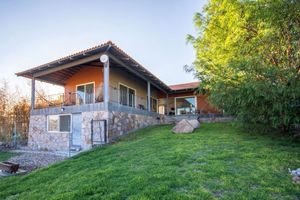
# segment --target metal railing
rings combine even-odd
[[[104,100],[103,87],[95,87],[95,93],[89,94],[85,93],[85,94],[75,92],[67,93],[63,93],[51,95],[43,96],[38,96],[35,100],[35,108],[37,109],[53,107],[67,106],[78,105],[89,104],[101,102]],[[113,86],[109,87],[110,102],[117,103],[122,105],[131,107],[144,110],[147,110],[147,97],[140,96],[136,95],[136,91],[134,90],[129,91],[129,90],[125,91]],[[152,111],[156,111],[153,108]]]
[[[139,96],[135,94],[136,92],[135,90],[131,90],[131,92],[129,92],[129,90],[126,91],[118,89],[117,87],[110,86],[109,90],[110,94],[110,102],[115,103],[126,106],[136,108],[136,109],[147,110],[147,97]]]
[[[86,94],[73,92],[65,94],[59,94],[49,95],[44,97],[40,97],[36,98],[35,108],[39,109],[42,108],[69,106],[89,104],[103,102],[104,98],[103,97],[103,87],[95,87],[95,93],[90,94],[84,93]],[[112,103],[118,104],[129,107],[134,108],[141,110],[147,110],[147,101],[146,90],[145,92],[145,96],[136,95],[137,91],[128,88],[121,90],[117,87],[113,86],[109,86],[109,101]],[[224,115],[221,113],[211,113],[203,109],[198,109],[192,108],[190,109],[184,109],[184,112],[182,112],[182,115],[196,115],[200,117],[221,117]],[[170,99],[167,103],[165,114],[170,115],[176,115],[175,105],[170,104],[170,101],[174,101]],[[152,112],[157,112],[158,106],[157,107],[158,101],[157,104],[150,105]],[[138,91],[140,95],[141,91]]]

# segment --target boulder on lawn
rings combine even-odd
[[[181,120],[181,121],[177,123],[175,127],[173,127],[172,132],[175,133],[190,133],[194,131],[194,127],[193,126],[188,120],[184,119]]]
[[[187,121],[192,125],[194,129],[200,128],[200,124],[198,120],[196,119],[192,119]]]
[[[296,183],[300,185],[300,168],[296,169],[298,170],[291,170],[289,169],[290,174],[294,177],[292,178],[295,184]]]

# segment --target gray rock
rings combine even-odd
[[[198,120],[194,119],[189,120],[187,121],[192,125],[194,129],[200,128],[200,124]]]
[[[292,175],[292,180],[293,178],[294,183],[300,184],[300,168],[299,168],[295,170],[288,169],[290,174]]]
[[[176,125],[172,130],[173,133],[190,133],[194,131],[194,129],[193,125],[190,124],[188,120],[184,119],[182,120],[176,124]]]

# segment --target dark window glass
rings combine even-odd
[[[60,131],[63,132],[70,132],[71,120],[71,116],[69,115],[61,115],[60,118]]]
[[[120,104],[123,105],[127,105],[127,99],[128,91],[126,86],[120,85]]]
[[[153,112],[157,112],[157,99],[151,98],[152,102],[151,100],[152,104],[151,107]]]
[[[85,86],[85,103],[88,104],[93,103],[94,101],[94,84],[88,84],[86,85]]]
[[[129,106],[134,107],[135,107],[135,91],[129,88],[128,91],[129,99],[128,97],[129,101]]]

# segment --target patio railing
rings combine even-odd
[[[103,87],[95,87],[95,93],[89,94],[85,93],[85,94],[73,92],[71,93],[63,93],[51,95],[44,96],[38,95],[35,101],[35,109],[47,108],[65,106],[81,105],[86,104],[91,104],[101,102],[103,102]],[[109,88],[110,102],[117,103],[122,105],[139,109],[143,110],[147,110],[147,98],[119,90],[117,87],[110,86]],[[153,108],[152,111],[156,111]]]

